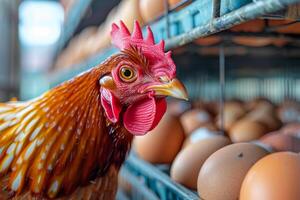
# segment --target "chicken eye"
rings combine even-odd
[[[122,66],[124,67],[121,67],[119,72],[120,76],[121,79],[126,82],[131,82],[135,80],[136,78],[136,77],[135,73],[133,69],[127,66]]]

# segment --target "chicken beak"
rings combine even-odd
[[[187,100],[188,100],[188,95],[186,90],[184,86],[178,79],[175,78],[170,81],[162,84],[152,85],[148,86],[146,89],[146,91],[150,91],[150,90],[155,92],[155,95],[160,96],[168,96],[180,99]]]

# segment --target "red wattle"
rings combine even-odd
[[[166,110],[166,100],[164,99],[155,99],[154,97],[150,97],[145,99],[144,99],[128,107],[124,114],[123,121],[125,127],[131,134],[138,135],[143,135],[154,128],[158,123],[162,117]]]
[[[106,115],[111,122],[116,123],[118,120],[119,122],[119,115],[121,111],[121,107],[118,100],[116,98],[111,92],[105,89],[101,89],[101,103],[105,111]]]

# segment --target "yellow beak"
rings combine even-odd
[[[157,85],[150,85],[150,86],[146,88],[146,92],[151,90],[155,92],[155,95],[169,96],[180,99],[187,100],[188,100],[188,95],[186,90],[184,86],[179,80],[175,78],[170,81],[169,82]]]

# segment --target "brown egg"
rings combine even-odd
[[[276,32],[282,33],[297,34],[299,34],[300,32],[300,28],[298,23],[291,23],[295,21],[293,20],[290,19],[286,20],[268,20],[268,25],[272,27],[277,25]],[[293,12],[293,14],[297,14],[299,12]],[[297,11],[297,6],[296,9]],[[281,27],[278,27],[279,26]]]
[[[121,2],[118,6],[112,9],[108,15],[104,23],[100,26],[99,27],[98,31],[94,38],[90,38],[87,42],[86,49],[92,53],[90,54],[95,54],[100,51],[108,47],[111,43],[111,38],[110,34],[111,28],[112,23],[120,24],[119,23],[121,19],[130,31],[134,30],[133,29],[134,20],[136,20],[140,23],[141,27],[143,25],[143,21],[139,10],[139,0],[126,0]]]
[[[177,182],[182,184],[187,187],[193,189],[197,189],[197,178],[201,167],[207,158],[213,153],[219,149],[231,143],[227,137],[223,136],[215,136],[209,138],[203,139],[195,143],[191,144],[178,153],[174,161],[171,168],[171,178]]]
[[[107,20],[105,23],[105,24],[110,34],[111,26],[112,22],[119,24],[120,19],[121,20],[126,24],[127,28],[131,31],[133,30],[134,20],[136,20],[140,23],[141,27],[144,23],[140,12],[139,6],[140,2],[139,0],[124,0],[126,1],[121,1],[121,2],[118,6],[116,13],[114,13],[112,14],[112,18]]]
[[[187,6],[191,4],[193,2],[191,1],[184,1],[183,3],[179,3],[183,1],[181,0],[168,0],[169,5],[169,9],[175,9],[173,10],[178,11]],[[176,8],[176,9],[173,8],[177,7]]]
[[[168,0],[169,6],[171,7],[176,5],[183,0]]]
[[[95,54],[108,47],[111,43],[111,38],[109,33],[105,27],[105,25],[100,25],[96,33],[91,37],[87,38],[84,44],[83,45],[84,50],[86,53],[86,54],[90,55],[90,56]]]
[[[282,125],[281,121],[278,119],[276,115],[273,115],[273,117],[270,116],[270,117],[261,118],[260,120],[263,124],[264,122],[268,128],[269,131],[274,131],[279,129]]]
[[[208,101],[210,102],[205,102],[205,106],[206,110],[207,110],[214,116],[216,116],[218,114],[219,110],[219,102],[215,101]]]
[[[263,136],[260,140],[261,142],[269,145],[276,151],[285,151],[300,152],[300,139],[292,136],[290,135],[286,135],[279,132],[273,132]]]
[[[287,152],[280,152],[278,153],[274,153],[267,156],[258,161],[248,172],[242,184],[242,187],[240,193],[240,200],[300,200],[300,155],[295,153]]]
[[[185,134],[182,127],[178,117],[173,116],[168,113],[166,113],[156,128],[151,131],[143,136],[136,136],[133,143],[133,147],[137,154],[143,159],[152,163],[171,163],[174,159],[181,148],[185,138]]]
[[[259,102],[256,106],[254,110],[259,113],[272,115],[276,115],[276,108],[271,102],[265,101],[261,101],[263,102]]]
[[[196,129],[209,123],[212,121],[212,117],[211,116],[206,110],[200,109],[193,109],[184,113],[180,118],[182,125],[186,134],[189,134]]]
[[[259,32],[263,31],[263,30],[265,26],[265,21],[261,19],[256,19],[254,20],[248,21],[241,24],[235,26],[230,29],[231,31],[238,32]]]
[[[283,38],[278,38],[280,37],[276,38],[273,38],[272,40],[272,44],[277,47],[282,47],[286,45],[291,42],[291,40]]]
[[[253,47],[259,47],[266,46],[272,44],[272,39],[270,38],[264,37],[260,37],[244,36],[237,36],[232,39],[236,44],[238,44]]]
[[[164,13],[164,9],[165,9],[164,5],[164,1],[160,0],[140,0],[140,12],[143,19],[146,24],[152,21],[157,18]]]
[[[259,107],[256,109],[247,114],[246,118],[251,120],[258,121],[266,125],[268,129],[268,132],[276,130],[280,128],[282,124],[275,114],[275,109],[267,108],[269,107],[261,106],[263,107]]]
[[[243,116],[244,116],[246,112],[242,104],[243,103],[235,102],[226,102],[224,106],[224,129],[227,131],[231,128],[233,124]],[[220,116],[218,116],[217,119],[217,124],[220,129],[221,127],[220,128],[221,125]]]
[[[211,127],[202,127],[197,129],[190,134],[185,140],[183,144],[183,147],[185,147],[191,144],[198,142],[200,140],[217,136],[220,136],[221,134],[219,131],[218,133],[216,129],[212,124]]]
[[[206,160],[201,169],[198,178],[198,185],[197,187],[200,198],[207,200],[234,200],[239,199],[239,194],[242,182],[247,172],[255,162],[266,155],[267,155],[267,151],[260,147],[256,145],[248,143],[239,143],[226,146],[220,149],[214,153]]]
[[[193,42],[201,46],[209,46],[217,44],[221,42],[221,38],[217,36],[211,36],[207,37],[202,37],[198,39],[197,39]]]
[[[300,114],[300,107],[299,102],[298,102],[294,100],[284,100],[279,107],[277,112],[278,114],[278,116],[283,123],[288,123],[297,122],[299,118]]]
[[[254,99],[250,101],[249,100],[246,104],[246,107],[248,111],[251,111],[257,108],[268,109],[273,110],[274,108],[274,106],[271,101],[263,97],[259,97]]]
[[[281,129],[281,132],[284,134],[290,135],[295,137],[300,138],[300,123],[290,123],[292,124],[288,124]]]
[[[258,139],[268,132],[268,130],[266,126],[263,123],[256,121],[245,119],[241,119],[233,125],[229,132],[230,139],[234,142],[246,142]]]

